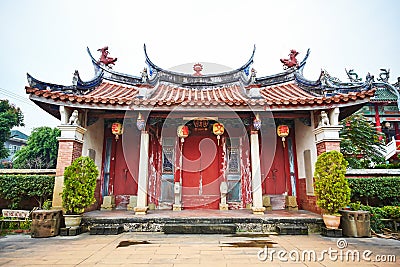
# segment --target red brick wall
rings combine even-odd
[[[306,186],[306,179],[299,179],[298,182],[299,193],[298,194],[298,201],[299,209],[310,210],[308,211],[314,212],[320,214],[322,214],[322,210],[317,206],[316,201],[316,197],[314,196],[307,195]]]
[[[65,167],[69,166],[72,162],[74,160],[82,155],[82,150],[83,144],[75,141],[67,140],[60,140],[59,143],[58,156],[57,161],[56,176],[62,176],[64,172]]]
[[[321,142],[316,145],[317,151],[317,155],[319,155],[325,152],[336,150],[336,151],[340,151],[340,142],[336,141],[325,141]]]

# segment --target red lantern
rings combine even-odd
[[[177,134],[180,139],[181,137],[181,141],[182,143],[184,142],[184,138],[188,137],[189,133],[189,129],[188,126],[184,125],[180,125],[182,126],[178,126],[177,130]]]
[[[285,139],[289,134],[289,126],[285,125],[279,125],[277,129],[277,135],[282,138],[283,146],[284,148],[285,146]]]
[[[123,133],[123,125],[121,123],[117,122],[116,122],[112,124],[111,129],[112,132],[115,136],[116,141],[118,141],[119,137],[119,135],[122,135]]]
[[[221,136],[224,132],[224,125],[221,123],[214,123],[213,126],[213,132],[216,136],[217,134],[217,140],[219,146],[220,134]]]

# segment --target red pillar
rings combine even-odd
[[[378,132],[382,132],[380,121],[379,108],[378,104],[376,103],[374,104],[375,112],[375,116],[376,128]]]

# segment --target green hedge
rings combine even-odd
[[[372,206],[396,206],[400,205],[400,177],[393,177],[389,178],[348,178],[349,185],[351,189],[351,201],[353,202],[360,201],[364,204]]]
[[[394,230],[394,223],[396,222],[381,220],[384,219],[399,219],[400,217],[400,207],[398,206],[373,207],[364,205],[361,205],[360,209],[365,211],[369,211],[370,215],[370,219],[371,229],[378,233],[381,233],[383,228],[386,228]]]
[[[40,175],[0,175],[0,197],[4,199],[8,200],[12,203],[8,207],[15,209],[19,208],[21,200],[26,199],[33,198],[37,201],[37,205],[40,207],[45,200],[51,197],[53,193],[54,183],[54,176]]]

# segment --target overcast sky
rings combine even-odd
[[[400,1],[393,0],[375,1],[299,1],[199,1],[54,1],[6,1],[0,1],[0,98],[7,98],[24,111],[26,128],[17,128],[29,135],[32,128],[46,125],[54,127],[60,122],[29,101],[24,88],[27,84],[26,75],[27,71],[39,80],[71,86],[74,69],[78,69],[83,80],[89,80],[93,75],[93,67],[86,52],[87,45],[97,59],[97,49],[108,44],[110,56],[118,58],[114,70],[139,76],[144,66],[143,43],[146,43],[149,56],[156,65],[167,68],[190,62],[212,62],[235,68],[239,67],[247,61],[255,44],[257,48],[253,67],[257,70],[257,76],[269,75],[283,71],[279,58],[286,58],[291,48],[300,52],[299,59],[303,57],[309,47],[311,52],[305,71],[305,77],[316,80],[322,68],[342,80],[347,80],[344,68],[353,69],[364,78],[368,71],[378,77],[380,68],[390,68],[391,82],[395,82],[400,73],[400,47],[399,43],[400,29]]]

